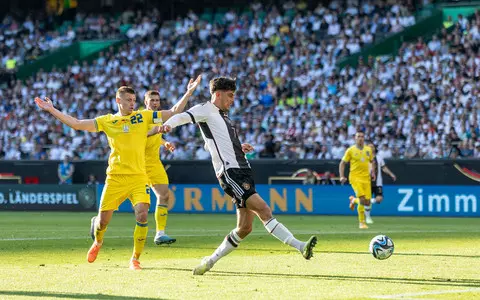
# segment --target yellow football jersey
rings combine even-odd
[[[156,134],[154,135],[147,138],[147,139],[145,151],[146,159],[146,166],[158,164],[160,160],[160,155],[159,150],[161,146],[165,143],[165,141],[162,137],[162,134]],[[150,125],[149,130],[153,129],[156,126],[161,125],[161,123],[158,124]]]
[[[350,163],[350,167],[349,178],[350,181],[355,180],[370,181],[370,169],[369,164],[373,159],[372,150],[369,146],[364,146],[363,149],[359,149],[356,145],[354,145],[347,149],[342,160]]]
[[[147,134],[151,124],[158,124],[161,120],[161,115],[156,112],[145,110],[133,111],[130,115],[126,116],[108,114],[95,118],[95,124],[98,132],[103,131],[107,136],[111,151],[108,163],[107,174],[146,174],[145,161],[145,149],[147,141]]]

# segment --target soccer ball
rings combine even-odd
[[[378,235],[373,238],[370,243],[369,248],[370,253],[377,259],[382,260],[389,258],[393,253],[394,251],[394,244],[392,240],[388,236],[384,235]]]

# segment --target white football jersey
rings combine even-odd
[[[382,169],[385,165],[384,158],[377,154],[375,158],[376,158],[376,186],[383,186]]]

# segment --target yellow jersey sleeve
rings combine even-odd
[[[342,160],[346,162],[350,162],[351,158],[351,148],[348,148],[345,153],[342,159]]]
[[[94,119],[95,125],[97,132],[100,132],[105,131],[105,123],[110,119],[110,115],[103,115]]]
[[[142,110],[140,112],[143,117],[143,118],[147,124],[158,124],[162,123],[162,118],[161,113],[160,111]]]

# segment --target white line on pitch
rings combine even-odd
[[[87,239],[90,237],[87,235],[83,236],[47,237],[22,237],[0,238],[0,242],[5,241],[37,241],[46,240],[68,240]],[[228,233],[228,230],[208,230],[198,231],[194,235],[191,230],[179,231],[170,230],[170,233],[175,236],[188,237],[220,236],[224,234]],[[311,231],[294,231],[295,234],[318,234],[319,236],[326,235],[338,235],[342,234],[363,235],[371,235],[377,233],[376,231],[341,231],[333,232]],[[454,233],[460,231],[453,231],[449,230],[443,231],[436,230],[432,231],[424,230],[416,230],[408,231],[403,230],[399,231],[388,231],[387,234],[396,233]],[[250,235],[256,235],[260,236],[265,235],[269,235],[265,232],[260,230],[260,231],[251,233]],[[129,238],[133,236],[131,235],[120,236],[109,236],[109,238]],[[470,231],[474,233],[477,233],[477,231]],[[150,230],[150,232],[154,232],[154,230]],[[43,232],[50,232],[48,231],[40,231]]]
[[[407,299],[407,297],[417,297],[422,296],[437,295],[448,294],[461,293],[480,292],[480,288],[470,288],[472,289],[456,290],[445,290],[435,291],[425,292],[409,293],[390,295],[376,296],[372,296],[369,298],[380,299]]]
[[[389,229],[383,230],[361,231],[360,230],[342,231],[332,231],[310,230],[294,230],[293,228],[292,232],[296,234],[317,234],[321,235],[354,234],[360,234],[358,235],[377,233],[375,232],[396,233],[480,233],[480,230],[387,230]],[[225,233],[230,229],[211,229],[205,230],[193,229],[189,229],[175,230],[173,229],[168,231],[172,234],[193,233],[198,233],[199,237],[203,234],[214,233]],[[86,225],[83,229],[78,228],[74,229],[64,228],[66,229],[58,228],[44,229],[36,230],[37,233],[42,232],[85,232],[89,230]],[[32,232],[32,229],[15,229],[14,232]],[[133,226],[132,229],[115,229],[116,231],[125,232],[129,232],[133,231]],[[263,230],[260,227],[259,230]]]

